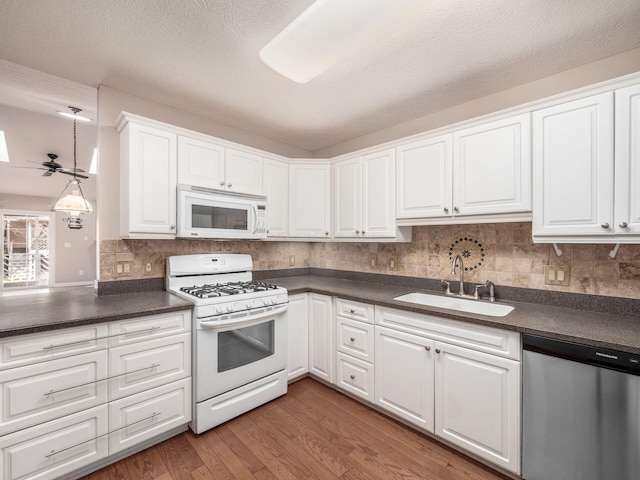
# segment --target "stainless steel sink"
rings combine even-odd
[[[507,305],[470,300],[449,296],[440,296],[415,292],[399,296],[394,298],[394,300],[434,307],[454,310],[471,313],[500,317],[505,316],[513,310],[513,307]]]

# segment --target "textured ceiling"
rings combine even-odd
[[[305,149],[311,152],[480,97],[640,46],[640,0],[423,0],[419,9],[399,28],[373,40],[366,49],[302,86],[272,71],[259,60],[258,51],[286,25],[311,4],[311,0],[81,0],[0,0],[0,58],[92,87],[102,83],[215,120],[222,123]]]

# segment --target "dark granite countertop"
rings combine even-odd
[[[114,295],[96,296],[93,286],[51,288],[5,292],[0,297],[0,337],[4,337],[41,331],[78,326],[140,316],[151,315],[192,308],[193,304],[176,296],[163,291],[155,291]]]
[[[306,275],[305,276],[272,278],[265,280],[288,289],[290,295],[305,292],[314,292],[372,304],[390,307],[452,319],[459,320],[562,340],[618,350],[640,355],[640,316],[626,315],[616,315],[577,309],[511,301],[500,301],[500,303],[514,306],[514,311],[503,317],[496,317],[466,313],[460,313],[450,310],[424,306],[393,300],[397,296],[416,291],[438,295],[442,295],[442,291],[419,290],[405,286],[383,285],[367,282],[322,276]]]

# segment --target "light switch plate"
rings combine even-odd
[[[548,285],[569,286],[570,276],[570,270],[569,266],[563,265],[546,265],[544,268],[544,272],[545,284]]]

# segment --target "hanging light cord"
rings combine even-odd
[[[76,128],[77,120],[74,116],[73,123],[73,133],[74,137],[73,152],[73,161],[74,159],[73,173],[74,179],[76,176],[76,159],[77,155],[76,140]],[[73,112],[75,116],[76,115],[82,110],[76,107],[69,107]]]

